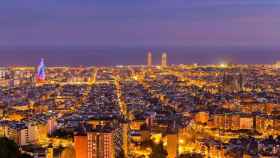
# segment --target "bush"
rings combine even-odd
[[[3,158],[18,158],[20,155],[19,149],[17,144],[14,141],[9,139],[5,137],[1,137],[0,140],[0,157]]]

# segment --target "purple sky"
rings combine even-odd
[[[235,45],[271,46],[278,47],[280,39],[280,0],[2,0],[0,3],[0,46],[43,45],[103,45],[130,46],[167,45],[171,46],[182,45],[230,46]]]

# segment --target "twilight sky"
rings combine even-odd
[[[280,0],[1,0],[0,5],[0,45],[5,46],[32,45],[123,45],[127,46],[134,45],[201,45],[214,46],[241,45],[278,46],[280,39]]]

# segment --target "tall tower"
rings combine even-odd
[[[167,65],[167,53],[164,52],[161,57],[161,65],[162,67],[166,67]]]
[[[45,72],[45,67],[44,60],[42,57],[40,64],[37,69],[36,81],[38,82],[42,82],[45,81],[46,77]]]
[[[152,53],[153,52],[149,51],[147,57],[147,65],[148,67],[152,67]]]

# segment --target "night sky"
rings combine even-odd
[[[105,47],[110,46],[125,47],[140,46],[147,49],[154,46],[160,47],[164,49],[168,47],[185,46],[214,47],[250,47],[256,50],[260,47],[278,50],[280,38],[280,0],[5,0],[1,0],[0,5],[0,57],[2,57],[4,48],[9,47],[15,48],[25,46],[33,47],[44,46],[76,46],[80,47],[87,46],[101,46]],[[0,59],[3,63],[8,64],[7,62]]]

